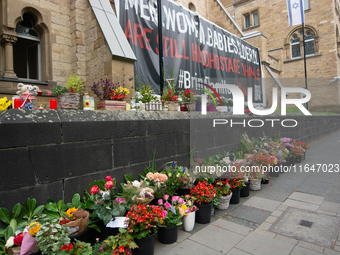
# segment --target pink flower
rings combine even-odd
[[[119,197],[115,199],[115,202],[118,204],[126,203],[126,202],[125,198]]]
[[[167,214],[167,211],[165,210],[161,212],[163,213],[161,215],[162,219],[165,219]]]
[[[50,95],[52,94],[51,91],[47,91],[47,94]]]
[[[179,197],[180,196],[173,196],[172,198],[172,202],[174,202],[178,201]]]
[[[153,180],[153,174],[154,173],[150,172],[146,175],[146,178],[150,179],[148,180]]]
[[[166,210],[167,210],[171,207],[170,202],[169,204],[168,202],[164,204]]]
[[[169,196],[170,195],[164,195],[164,199],[167,200],[168,200]]]
[[[95,185],[91,188],[90,193],[91,194],[96,195],[99,191],[99,187],[96,185]]]
[[[184,199],[180,197],[179,197],[178,201],[180,204],[184,204]]]
[[[162,205],[163,204],[163,200],[161,199],[159,199],[158,202],[159,205]]]
[[[112,189],[113,187],[113,181],[111,180],[107,181],[105,184],[105,188],[108,189]]]
[[[100,247],[99,250],[102,250],[104,248]]]
[[[167,175],[163,174],[159,174],[158,179],[160,183],[162,183],[166,182],[168,178]]]

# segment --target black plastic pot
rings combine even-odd
[[[132,252],[133,255],[154,255],[154,250],[155,234],[152,235],[141,239],[134,239],[135,243],[137,244],[139,248],[133,249]]]
[[[302,159],[302,156],[300,155],[298,156],[296,156],[295,159],[295,163],[301,163]]]
[[[87,228],[85,231],[79,234],[75,235],[69,236],[71,240],[71,242],[75,242],[75,238],[76,239],[80,241],[87,242],[85,243],[91,242],[89,233],[90,233],[89,229]]]
[[[263,180],[265,179],[261,179],[261,184],[268,184],[269,183],[269,179]]]
[[[231,200],[230,199],[230,204],[238,204],[240,200],[240,189],[238,188],[234,189],[231,189],[233,194]]]
[[[249,196],[250,188],[250,184],[251,180],[249,180],[246,182],[245,183],[246,186],[241,189],[240,193],[240,197],[247,197]]]
[[[180,196],[189,195],[190,193],[190,188],[181,188],[177,190],[176,193],[179,197]]]
[[[160,227],[159,226],[157,235],[159,243],[167,244],[171,244],[176,242],[178,237],[178,227],[176,226],[172,227]]]
[[[198,207],[198,211],[197,209],[195,217],[195,222],[202,224],[206,224],[210,222],[211,218],[212,203],[208,203],[210,204],[203,204],[205,205],[198,204],[194,204]]]

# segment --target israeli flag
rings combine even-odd
[[[288,13],[289,21],[290,26],[300,25],[300,24],[304,23],[304,0],[287,0],[288,9]]]

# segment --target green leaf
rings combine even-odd
[[[33,217],[39,214],[44,210],[45,206],[43,205],[38,206],[34,211],[33,210],[32,217]]]
[[[57,206],[59,212],[61,212],[63,207],[63,200],[59,200],[61,201],[58,201]]]
[[[132,249],[135,249],[140,247],[133,241],[129,243],[129,247]]]
[[[28,198],[27,203],[27,207],[30,214],[31,214],[36,206],[36,199],[34,198],[32,199]]]
[[[58,212],[58,209],[56,204],[51,202],[50,202],[46,205],[46,209],[49,211],[54,212]]]
[[[19,202],[18,204],[17,204],[13,207],[12,214],[12,219],[14,219],[18,217],[20,215],[22,206],[21,205]]]
[[[10,223],[10,225],[12,228],[13,229],[13,233],[15,233],[17,227],[17,223],[16,219],[12,219]]]
[[[7,241],[10,236],[14,236],[14,232],[11,226],[7,226],[7,228],[5,230],[5,241]]]
[[[74,207],[79,208],[80,202],[80,196],[77,192],[76,195],[75,193],[72,199],[72,203]]]
[[[58,212],[48,211],[47,210],[43,213],[46,214],[47,217],[51,219],[59,219],[60,217],[59,213]]]
[[[0,208],[0,220],[7,224],[9,224],[11,219],[10,216],[9,211],[5,208]]]

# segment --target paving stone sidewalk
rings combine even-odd
[[[286,173],[280,173],[279,177],[270,179],[270,184],[262,185],[261,191],[251,191],[249,197],[241,198],[240,203],[236,205],[232,205],[225,211],[216,210],[210,224],[196,224],[193,232],[186,232],[180,229],[177,243],[166,245],[155,242],[155,255],[174,255],[178,254],[185,255],[217,254],[238,255],[275,255],[303,255],[340,254],[340,238],[339,234],[340,212],[340,131],[310,144],[311,149],[307,151],[306,159]]]

